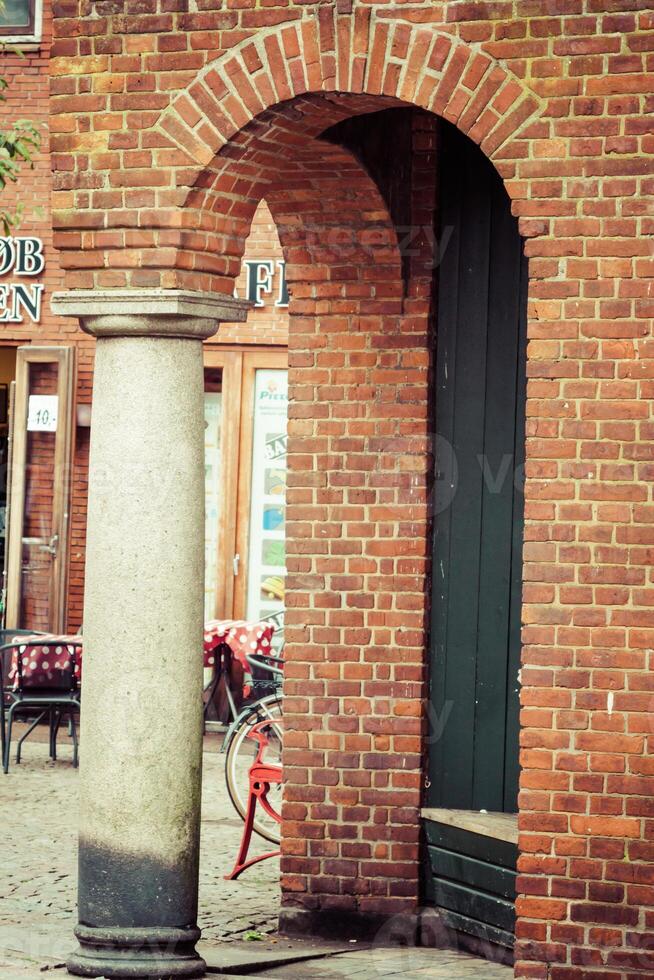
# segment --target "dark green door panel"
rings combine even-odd
[[[457,853],[436,848],[429,848],[429,855],[432,877],[449,880],[506,900],[511,903],[515,901],[515,872],[492,865],[487,862],[479,860]]]
[[[514,812],[517,808],[521,558],[523,530],[522,470],[524,451],[526,294],[526,263],[517,226],[499,176],[478,148],[445,122],[440,129],[440,241],[447,242],[438,273],[438,310],[434,413],[434,426],[437,433],[432,587],[430,788],[427,802],[434,807]]]
[[[486,893],[478,889],[442,879],[434,879],[433,883],[435,904],[440,908],[466,915],[473,919],[512,932],[515,925],[515,908],[514,903]]]
[[[423,820],[423,900],[428,904],[437,906],[443,923],[458,932],[510,949],[514,944],[517,847],[515,843],[464,829],[427,818]]]

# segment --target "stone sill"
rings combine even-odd
[[[422,808],[421,813],[421,818],[452,827],[517,845],[518,841],[518,814],[461,810],[441,808]]]

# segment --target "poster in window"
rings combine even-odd
[[[257,370],[255,379],[251,506],[249,524],[247,619],[277,616],[281,624],[284,608],[285,582],[285,537],[286,501],[288,387],[286,370]]]

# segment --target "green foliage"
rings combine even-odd
[[[17,183],[21,168],[26,165],[33,169],[34,164],[33,160],[41,145],[41,135],[35,123],[27,119],[18,119],[6,130],[0,130],[0,192],[10,183]],[[18,226],[24,213],[24,207],[19,201],[13,209],[0,207],[0,227],[6,236],[11,234]],[[8,85],[6,78],[0,76],[0,103],[5,102]],[[12,49],[14,53],[19,53],[16,49]]]

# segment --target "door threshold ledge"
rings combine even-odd
[[[518,815],[509,813],[451,809],[443,808],[422,808],[421,813],[422,819],[431,821],[460,829],[476,834],[518,845]]]

